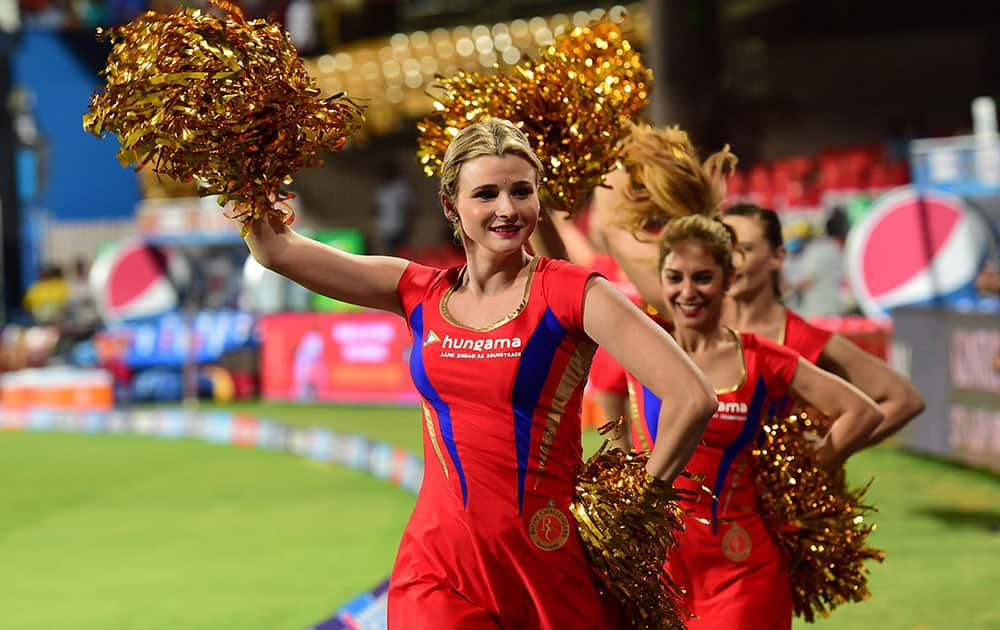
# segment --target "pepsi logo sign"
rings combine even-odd
[[[850,231],[846,246],[848,278],[863,312],[870,317],[886,317],[894,307],[909,305],[952,304],[975,297],[974,278],[993,245],[990,227],[957,197],[936,191],[925,191],[919,195],[914,187],[903,187],[886,194],[873,207],[865,218]]]
[[[95,260],[91,268],[89,282],[99,314],[104,322],[110,324],[126,321],[133,321],[161,315],[179,307],[178,287],[187,285],[190,281],[190,266],[181,255],[150,247],[140,242],[127,242],[116,245],[101,253]]]

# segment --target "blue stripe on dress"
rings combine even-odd
[[[523,511],[525,483],[533,423],[533,417],[541,396],[542,391],[550,376],[551,365],[558,348],[568,333],[550,309],[546,311],[525,345],[521,355],[512,393],[512,399],[517,467],[518,514]]]
[[[776,416],[780,407],[778,402],[773,401],[768,405],[767,418],[767,424],[772,424],[775,422]],[[756,442],[758,447],[763,446],[765,435],[765,431],[759,431]],[[783,407],[784,403],[780,406]]]
[[[743,428],[737,438],[724,449],[717,473],[714,489],[711,509],[713,533],[718,531],[718,498],[721,494],[730,469],[736,457],[755,437],[760,429],[761,421],[761,414],[768,392],[765,380],[761,376],[756,384]]]
[[[646,426],[648,430],[651,444],[655,443],[658,427],[658,423],[662,401],[644,385],[642,386],[643,404],[643,414]]]
[[[410,326],[413,333],[414,342],[409,361],[412,379],[419,393],[434,409],[438,417],[441,431],[441,437],[444,443],[459,477],[463,499],[463,507],[467,507],[468,500],[466,480],[454,438],[452,421],[448,404],[443,401],[430,382],[426,370],[423,359],[423,346],[424,332],[423,305],[419,304],[412,312],[410,316]]]

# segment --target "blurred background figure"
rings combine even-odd
[[[976,279],[976,286],[978,291],[982,294],[988,296],[1000,296],[1000,272],[998,272],[996,265],[991,261],[987,261],[983,266]]]
[[[46,325],[59,323],[64,319],[70,298],[70,286],[58,265],[47,263],[43,267],[39,274],[38,279],[28,288],[23,301],[24,307],[34,323]]]
[[[67,282],[68,286],[68,297],[63,326],[63,332],[73,341],[80,341],[88,338],[95,333],[100,322],[99,316],[89,282],[89,264],[82,258],[78,258],[73,262]]]
[[[397,162],[390,159],[382,162],[379,168],[380,180],[373,194],[373,202],[375,214],[376,252],[385,255],[394,255],[408,243],[414,221],[415,203],[413,188],[402,172]]]
[[[840,226],[827,220],[827,234],[817,235],[815,228],[805,220],[800,219],[795,221],[787,228],[786,245],[789,255],[785,265],[788,295],[787,300],[788,304],[806,318],[824,315],[841,315],[844,311],[844,302],[842,298],[843,276],[843,260],[842,245],[830,235],[829,229]]]
[[[305,401],[316,401],[318,395],[326,391],[329,376],[328,367],[324,360],[324,336],[319,330],[311,330],[302,337],[294,353],[293,363],[291,367],[294,393],[296,400]]]

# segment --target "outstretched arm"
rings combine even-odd
[[[397,292],[397,285],[408,263],[405,259],[381,256],[370,256],[351,254],[302,236],[275,218],[267,216],[253,223],[246,239],[250,252],[260,264],[315,292],[345,302],[402,314],[402,309]]]
[[[572,217],[564,213],[552,213],[552,225],[562,242],[570,262],[589,268],[593,268],[597,253],[584,232],[577,227]]]
[[[718,401],[708,380],[670,336],[603,278],[593,278],[588,283],[584,306],[584,329],[595,342],[607,349],[617,361],[663,401],[655,443],[647,467],[649,473],[670,483],[683,470],[701,439],[708,422],[717,409]]]
[[[865,351],[840,335],[834,335],[824,348],[819,360],[820,367],[836,374],[855,385],[876,403],[884,418],[869,437],[865,446],[874,445],[897,432],[925,408],[924,400],[912,383],[876,357]]]
[[[795,397],[814,407],[834,422],[816,447],[819,464],[828,470],[837,470],[849,456],[867,444],[873,431],[883,420],[883,415],[871,399],[857,388],[838,377],[815,366],[800,357],[795,374],[790,384],[790,390]]]

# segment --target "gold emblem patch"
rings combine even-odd
[[[750,554],[752,547],[751,540],[746,530],[734,523],[722,538],[722,550],[724,554],[728,559],[736,562],[740,562],[746,559]]]
[[[559,549],[567,542],[570,532],[570,527],[567,517],[554,506],[554,500],[550,499],[547,507],[541,508],[532,516],[529,526],[529,535],[533,543],[541,550],[548,551]]]

